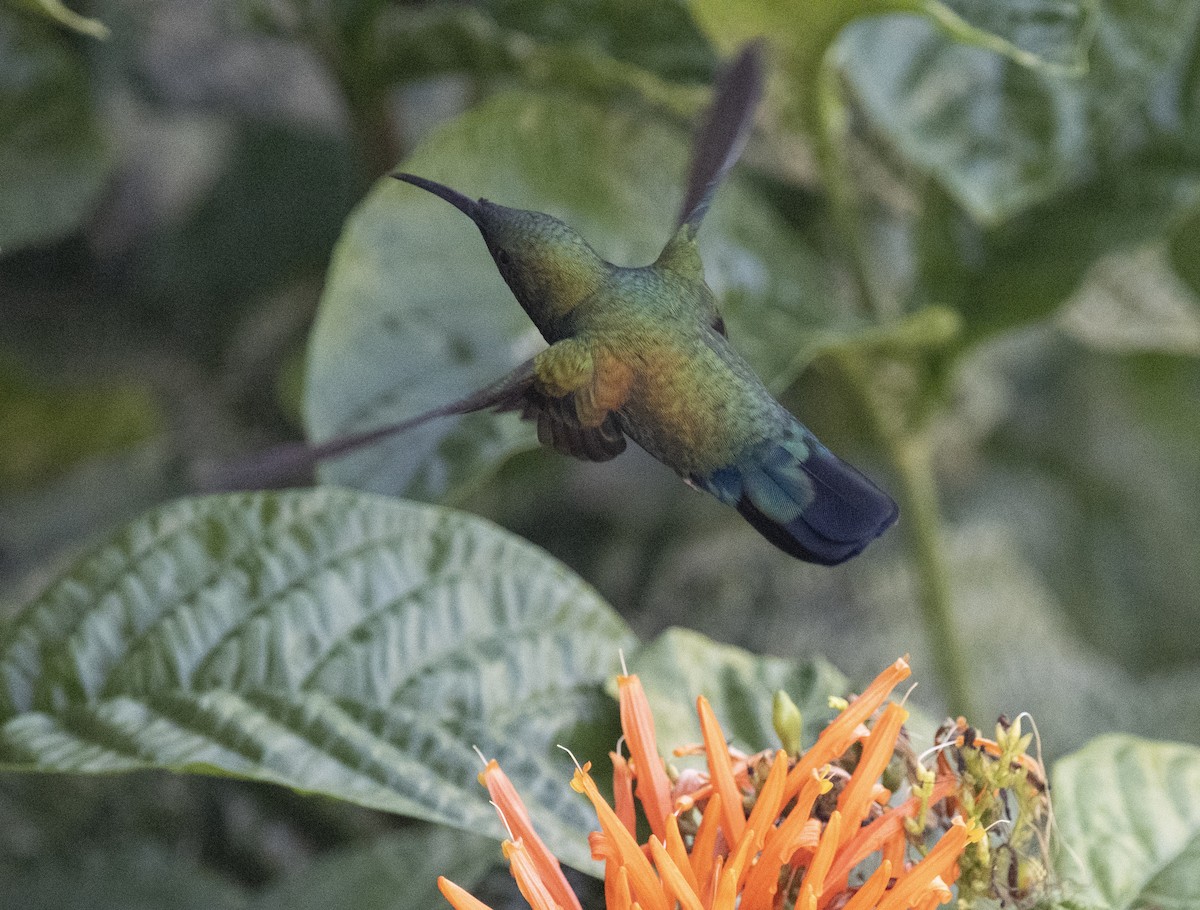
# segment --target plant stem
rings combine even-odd
[[[934,664],[952,714],[972,717],[971,690],[964,659],[964,644],[957,632],[952,607],[948,568],[945,554],[935,478],[932,465],[930,440],[927,434],[895,440],[892,457],[899,481],[899,496],[902,512],[906,517],[911,545],[916,562],[920,609],[927,636],[933,653]]]
[[[895,472],[898,483],[897,497],[915,564],[919,607],[939,679],[951,712],[970,716],[970,687],[964,661],[964,648],[955,628],[928,423],[920,417],[920,400],[883,401],[879,386],[857,353],[843,350],[833,356],[845,372],[849,385],[859,400],[860,408]],[[821,61],[816,84],[817,148],[822,179],[831,199],[835,224],[844,243],[864,314],[876,324],[882,324],[884,310],[874,288],[863,234],[855,184],[843,150],[849,128],[836,68],[828,51]]]
[[[867,254],[863,240],[858,209],[857,193],[843,149],[848,133],[846,112],[841,98],[838,74],[828,51],[823,58],[817,72],[816,102],[817,106],[816,154],[823,184],[829,193],[836,227],[847,252],[853,280],[859,289],[858,299],[866,317],[879,323],[882,315],[867,265]]]
[[[932,441],[926,424],[915,427],[905,425],[899,415],[900,409],[881,401],[865,367],[854,353],[844,352],[836,358],[860,404],[860,408],[895,472],[898,484],[897,497],[915,563],[919,609],[933,655],[934,665],[950,711],[956,715],[973,716],[970,681],[966,670],[964,643],[957,632],[953,614],[948,567],[945,554],[936,480],[932,460]]]

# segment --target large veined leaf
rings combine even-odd
[[[782,90],[778,93],[787,120],[794,126],[819,127],[820,107],[830,99],[821,97],[823,89],[821,72],[829,52],[847,26],[883,19],[875,24],[886,30],[893,28],[899,14],[920,17],[957,42],[972,45],[1030,67],[1057,71],[1079,69],[1089,21],[1086,4],[1074,0],[1039,0],[1017,3],[998,3],[985,0],[956,0],[946,3],[935,0],[789,0],[783,3],[761,0],[733,5],[714,0],[700,0],[692,5],[697,18],[714,43],[728,51],[749,39],[765,34],[778,52]]]
[[[1066,894],[1082,904],[1116,910],[1151,908],[1178,910],[1200,906],[1200,753],[1197,747],[1111,735],[1101,737],[1055,765],[1052,780],[1059,841],[1056,864]]]
[[[544,553],[481,520],[450,511],[334,489],[187,499],[150,513],[87,558],[27,607],[0,644],[0,764],[14,770],[108,772],[152,767],[254,778],[480,832],[502,833],[476,778],[480,765],[472,745],[501,760],[526,797],[540,828],[567,861],[586,866],[591,815],[565,784],[569,774],[555,743],[573,744],[597,718],[612,718],[601,684],[615,669],[618,649],[633,644],[625,626],[591,589]]]
[[[318,440],[406,417],[492,382],[544,344],[500,278],[474,226],[465,216],[427,193],[391,180],[380,183],[351,217],[337,248],[310,347],[306,411],[311,438]],[[622,265],[640,265],[652,261],[672,231],[688,154],[687,134],[566,98],[510,94],[497,97],[440,130],[403,165],[405,169],[510,206],[548,211],[575,227],[606,257]],[[823,340],[853,322],[837,309],[827,269],[757,198],[735,181],[722,190],[700,236],[708,280],[722,302],[733,342],[770,381],[787,384]],[[513,417],[486,415],[437,422],[324,467],[323,479],[372,490],[434,499],[477,481],[508,455],[533,444],[533,433]]]
[[[397,85],[455,72],[483,81],[515,79],[526,85],[568,91],[603,101],[615,94],[641,96],[672,111],[687,111],[695,99],[694,84],[710,80],[716,56],[691,17],[686,0],[489,0],[468,4],[363,4],[357,0],[335,0],[307,9],[303,16],[268,0],[244,0],[254,22],[265,30],[322,46],[323,55],[343,77],[345,86],[354,96],[384,92]]]
[[[629,669],[641,678],[655,716],[657,738],[664,753],[677,745],[701,741],[696,711],[696,696],[703,695],[710,701],[727,737],[740,747],[752,751],[779,747],[779,739],[772,724],[772,701],[775,691],[783,689],[800,709],[805,721],[805,745],[810,744],[823,724],[833,713],[828,704],[829,697],[846,695],[847,679],[828,663],[818,660],[801,665],[775,657],[761,656],[733,646],[721,644],[695,632],[673,627],[630,657]]]
[[[1005,57],[955,41],[926,22],[893,18],[863,23],[850,32],[838,64],[879,140],[894,154],[930,177],[977,221],[993,225],[1093,175],[1093,170],[1118,152],[1126,155],[1150,125],[1174,126],[1183,100],[1169,97],[1172,70],[1187,56],[1200,8],[1194,0],[1147,3],[1107,0],[1097,5],[1084,35],[1088,38],[1087,72],[1070,74],[1042,67],[1020,67]]]
[[[76,227],[96,202],[111,165],[109,151],[96,124],[83,60],[51,25],[31,15],[0,6],[0,251],[6,252],[17,246],[48,241]]]
[[[1157,143],[1106,166],[1067,193],[1046,200],[992,228],[981,228],[975,221],[944,198],[928,198],[919,240],[921,295],[953,305],[963,315],[966,334],[977,340],[1051,315],[1076,292],[1098,259],[1116,250],[1155,244],[1174,220],[1194,208],[1200,197],[1200,172],[1190,158]]]
[[[918,297],[953,305],[963,314],[967,335],[975,340],[1049,315],[1071,295],[1097,259],[1113,251],[1157,242],[1195,208],[1200,197],[1195,138],[1200,125],[1194,100],[1195,44],[1191,39],[1200,21],[1200,3],[1190,0],[1148,4],[1111,1],[1097,4],[1088,72],[1076,78],[1022,68],[947,40],[922,23],[869,23],[855,30],[846,43],[843,71],[878,143],[931,178],[922,196],[922,221],[919,231]]]

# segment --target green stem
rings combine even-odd
[[[916,563],[919,592],[918,602],[926,632],[933,654],[934,664],[952,714],[972,717],[971,690],[965,663],[964,643],[958,633],[953,613],[948,569],[943,541],[943,532],[928,434],[897,440],[892,458],[899,482],[898,493]]]
[[[965,651],[954,624],[950,587],[928,425],[924,420],[913,421],[900,402],[881,400],[880,392],[858,355],[850,350],[834,353],[860,403],[861,410],[895,472],[898,483],[897,496],[915,564],[919,607],[939,679],[951,712],[970,716],[970,688],[964,660]],[[836,68],[829,53],[824,54],[816,77],[816,142],[822,177],[831,199],[835,224],[848,252],[853,279],[857,285],[862,308],[867,317],[878,324],[883,322],[884,310],[871,278],[867,246],[863,238],[856,187],[844,150],[849,131]]]
[[[934,666],[950,710],[955,715],[973,716],[970,683],[964,660],[966,649],[955,625],[936,480],[932,460],[932,442],[927,426],[906,427],[898,417],[898,409],[881,403],[863,364],[851,353],[835,357],[860,403],[860,408],[896,474],[897,496],[915,563],[919,607],[926,634],[933,653]]]
[[[822,181],[830,196],[835,224],[847,249],[852,276],[859,289],[859,302],[866,316],[877,322],[882,320],[882,314],[867,265],[867,253],[861,232],[856,188],[844,151],[848,133],[846,111],[841,99],[837,69],[831,62],[831,55],[827,52],[822,59],[816,77],[817,128],[815,132],[817,158]]]

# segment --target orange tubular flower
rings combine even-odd
[[[605,910],[883,910],[934,910],[951,899],[958,875],[972,876],[979,862],[958,864],[969,844],[985,837],[984,822],[956,819],[923,859],[906,869],[908,827],[915,818],[922,828],[930,805],[953,806],[956,796],[971,805],[975,791],[965,791],[953,765],[938,759],[942,774],[931,782],[929,769],[908,774],[918,792],[895,808],[885,808],[891,794],[879,781],[894,755],[907,712],[897,704],[883,704],[894,687],[910,673],[903,659],[885,671],[823,731],[808,752],[798,756],[776,751],[763,778],[764,754],[732,756],[711,705],[702,696],[697,702],[708,772],[687,770],[677,815],[670,810],[673,796],[656,741],[645,694],[636,676],[619,677],[622,721],[631,760],[613,752],[615,808],[603,798],[587,764],[577,768],[570,785],[592,803],[601,829],[588,835],[593,857],[604,863]],[[535,833],[526,808],[494,761],[480,774],[511,833],[503,848],[519,888],[533,910],[581,910],[558,862]],[[490,910],[452,882],[439,878],[438,887],[455,910]],[[860,862],[878,859],[873,873],[857,888],[848,885]],[[637,842],[638,805],[655,832],[644,845]],[[1021,748],[1017,729],[1004,754],[1016,756]],[[884,806],[881,816],[864,825],[875,804]],[[754,799],[747,818],[742,800]],[[846,752],[861,739],[861,752]],[[864,727],[882,707],[871,729]],[[978,875],[968,883],[978,891]]]
[[[901,829],[890,837],[883,841],[879,850],[882,859],[889,862],[893,868],[903,869],[908,845],[906,832]]]
[[[487,905],[480,901],[464,889],[443,876],[439,876],[437,883],[439,890],[455,910],[492,910]]]
[[[683,910],[703,910],[700,897],[688,881],[683,872],[671,858],[662,844],[652,836],[649,842],[655,867],[659,870],[663,885],[669,896],[668,903],[672,905],[677,901]]]
[[[849,782],[839,796],[838,807],[844,822],[842,837],[843,842],[848,841],[857,831],[868,810],[874,786],[892,758],[901,726],[908,716],[908,712],[897,704],[889,703],[868,738],[857,766]]]
[[[719,873],[719,878],[712,904],[711,910],[734,910],[737,896],[737,875],[734,869],[725,869]]]
[[[810,887],[813,893],[814,909],[816,900],[823,892],[826,878],[840,840],[842,827],[842,817],[840,812],[835,810],[832,814],[819,841],[817,848],[801,882],[801,888]]]
[[[951,900],[953,895],[949,887],[940,876],[934,878],[927,893],[916,906],[916,910],[931,910]]]
[[[714,793],[708,802],[694,840],[690,855],[696,879],[704,889],[709,885],[716,856],[716,848],[719,825],[723,810],[720,793]]]
[[[502,845],[504,856],[509,861],[511,871],[520,891],[533,910],[562,910],[561,905],[556,902],[532,857],[521,841],[505,841]]]
[[[514,840],[520,841],[528,852],[542,880],[557,904],[565,910],[581,910],[581,905],[566,879],[557,859],[536,833],[527,810],[515,789],[496,761],[489,761],[479,778],[487,789],[503,820],[511,832]]]
[[[738,842],[730,867],[737,871],[739,888],[743,885],[751,868],[751,862],[761,849],[767,836],[774,832],[774,825],[779,814],[787,771],[787,754],[779,750],[747,821],[742,839]]]
[[[976,832],[969,830],[961,818],[956,818],[950,828],[923,859],[898,880],[896,884],[879,903],[878,910],[907,910],[924,897],[923,891],[939,889],[934,880],[948,871],[956,862],[968,842]],[[942,889],[946,886],[939,882]]]
[[[783,865],[789,860],[798,848],[810,822],[817,821],[809,817],[818,796],[830,790],[832,786],[829,781],[814,776],[807,782],[797,798],[796,805],[778,828],[774,829],[747,880],[743,894],[742,910],[767,910],[771,907],[778,887],[779,875]]]
[[[630,890],[627,869],[622,865],[615,865],[616,871],[611,877],[612,881],[611,893],[609,886],[609,877],[606,875],[606,910],[630,910],[632,903],[632,898]]]
[[[784,787],[788,770],[787,754],[781,750],[776,752],[766,779],[758,795],[747,822],[747,828],[753,828],[758,834],[758,845],[755,850],[761,848],[762,841],[778,817],[782,804]]]
[[[905,659],[901,658],[877,676],[864,692],[834,719],[822,732],[814,745],[789,772],[785,794],[787,799],[798,792],[804,780],[820,767],[840,757],[855,739],[858,726],[868,719],[897,685],[911,674],[911,668]]]
[[[665,835],[665,818],[672,811],[670,782],[657,747],[653,718],[643,687],[635,674],[617,678],[621,724],[632,755],[637,782],[637,792],[653,834],[661,840]]]
[[[709,908],[713,907],[713,902],[718,892],[720,882],[723,880],[724,857],[719,855],[715,860],[712,867],[711,873],[705,883],[702,898],[704,905]]]
[[[874,872],[843,908],[843,910],[873,910],[887,887],[891,879],[892,865],[889,860],[884,859]]]
[[[636,813],[633,790],[634,774],[628,763],[620,753],[615,751],[609,753],[613,766],[613,778],[614,808],[616,813],[631,834],[636,834]]]
[[[665,847],[669,856],[684,876],[689,886],[698,896],[702,892],[684,842],[678,826],[678,818],[673,814],[667,817],[667,835]]]
[[[630,885],[635,901],[647,910],[668,910],[668,901],[661,884],[649,862],[634,838],[619,820],[614,811],[603,799],[589,773],[590,764],[586,764],[581,768],[577,768],[571,783],[572,789],[587,796],[596,811],[601,828],[618,861],[628,869]]]
[[[717,792],[721,797],[726,838],[732,847],[741,840],[745,827],[745,818],[741,796],[734,779],[732,764],[723,732],[707,699],[700,695],[697,700],[697,706],[710,775]]]
[[[870,854],[881,849],[883,844],[898,835],[903,837],[905,820],[916,816],[921,811],[922,801],[920,797],[914,796],[899,806],[890,810],[857,833],[850,841],[845,844],[829,874],[829,881],[835,889],[844,888],[852,869]],[[956,784],[954,778],[943,776],[936,780],[928,804],[933,805],[954,792]],[[901,871],[899,864],[895,864],[896,871]]]

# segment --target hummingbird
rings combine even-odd
[[[561,453],[597,463],[617,457],[631,440],[696,488],[735,508],[768,541],[800,560],[833,566],[858,554],[896,520],[899,511],[893,499],[859,471],[832,453],[772,395],[731,344],[714,295],[706,284],[696,236],[717,190],[744,148],[762,91],[764,67],[760,42],[748,44],[720,77],[711,104],[696,135],[684,199],[674,232],[652,265],[622,268],[605,260],[570,226],[550,215],[471,198],[447,186],[410,173],[396,172],[390,176],[434,194],[467,216],[478,229],[502,278],[549,345],[499,380],[470,395],[397,423],[316,445],[276,452],[258,465],[273,475],[342,455],[435,418],[486,410],[514,412],[536,424],[539,443]]]

